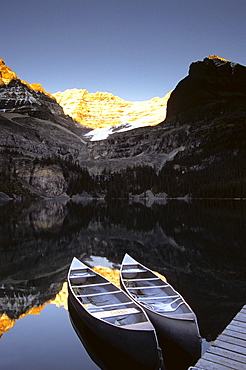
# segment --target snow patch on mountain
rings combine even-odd
[[[147,120],[143,120],[130,123],[126,121],[119,124],[114,127],[104,128],[98,128],[90,131],[84,135],[87,139],[90,139],[90,141],[98,141],[107,139],[110,135],[117,133],[121,133],[127,131],[142,127],[150,126],[149,120],[145,119]]]

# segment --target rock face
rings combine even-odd
[[[37,191],[45,196],[51,197],[56,196],[60,196],[65,193],[66,189],[66,182],[62,171],[59,166],[52,165],[48,166],[34,166],[32,173],[27,172],[27,177],[25,177],[25,171],[22,174],[20,169],[19,173],[20,177],[36,189]]]
[[[126,101],[110,93],[101,92],[91,93],[85,90],[73,89],[68,89],[68,90],[54,94],[54,96],[59,104],[63,107],[65,114],[69,115],[79,123],[84,126],[94,129],[109,127],[114,127],[118,125],[128,125],[134,127],[150,125],[155,125],[163,121],[166,115],[166,106],[170,93],[161,99],[157,97],[147,101],[131,102]]]

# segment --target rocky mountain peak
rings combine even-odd
[[[10,67],[6,65],[3,59],[0,59],[0,111],[10,113],[25,113],[43,119],[50,119],[54,121],[56,116],[64,116],[63,110],[56,101],[53,96],[45,91],[41,84],[37,83],[29,83],[18,78],[16,73],[12,71]]]
[[[16,79],[17,77],[16,73],[12,71],[10,67],[6,66],[4,60],[2,59],[0,59],[0,85],[4,84],[8,84],[12,79]]]
[[[55,98],[50,94],[51,93],[46,92],[40,83],[29,83],[25,81],[18,78],[16,73],[12,71],[10,67],[6,65],[3,59],[0,59],[0,85],[4,85],[2,84],[8,85],[11,81],[15,79],[19,80],[22,84],[24,84],[30,88],[32,90],[41,92],[53,99]]]
[[[246,83],[246,67],[215,55],[211,55],[202,61],[193,62],[190,66],[188,76],[179,82],[170,97],[167,109],[167,120],[186,121],[196,121],[200,118],[216,116],[227,113],[238,108],[240,110],[246,99],[246,93],[245,89]]]
[[[208,59],[218,59],[222,61],[228,62],[229,60],[215,55],[213,54],[209,56],[208,55]]]

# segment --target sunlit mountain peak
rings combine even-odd
[[[215,54],[208,56],[208,59],[218,59],[222,61],[226,61],[226,62],[230,60],[214,55]]]

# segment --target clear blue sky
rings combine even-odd
[[[202,60],[210,54],[215,54],[246,66],[246,0],[41,0],[6,0],[1,3],[0,11],[1,29],[0,58],[17,73],[18,77],[32,83],[37,82],[42,84],[46,91],[52,93],[70,88],[86,89],[90,92],[103,91],[110,92],[126,100],[146,100],[156,96],[163,96],[177,85],[179,81],[187,75],[189,66],[193,61]]]

